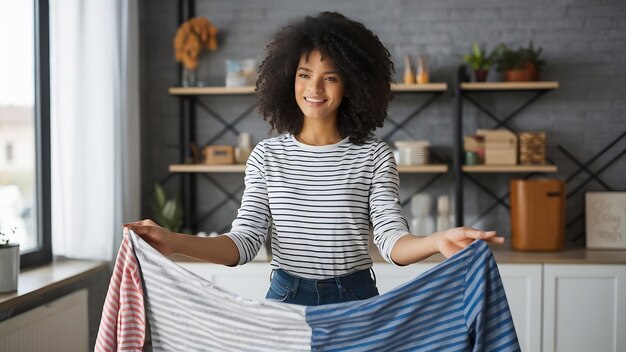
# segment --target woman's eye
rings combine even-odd
[[[308,78],[308,75],[306,74],[299,74],[299,77],[302,78]]]
[[[327,77],[326,79],[327,81],[331,81],[333,82],[338,80],[334,77]]]

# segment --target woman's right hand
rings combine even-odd
[[[167,229],[160,226],[150,219],[143,220],[124,224],[124,227],[133,231],[162,254],[166,256],[176,253],[176,246],[177,234]]]

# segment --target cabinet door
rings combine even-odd
[[[424,272],[437,265],[433,263],[419,263],[407,266],[401,267],[386,263],[374,263],[373,267],[376,277],[376,283],[380,294],[386,293],[403,284],[415,278]]]
[[[543,351],[626,351],[626,265],[567,265],[545,264],[544,269],[544,326]]]
[[[522,351],[541,351],[541,322],[542,300],[542,264],[500,264],[498,266],[507,298],[512,317],[520,345]]]
[[[193,272],[201,277],[213,282],[226,289],[231,291],[244,298],[259,300],[264,299],[269,287],[271,269],[269,263],[261,262],[257,263],[253,262],[242,266],[230,267],[207,263],[177,263],[180,265]]]
[[[264,299],[266,293],[269,287],[271,269],[268,263],[248,263],[242,266],[230,267],[206,263],[201,263],[179,262],[178,264],[200,276],[225,288],[232,291],[242,297],[253,299]],[[377,286],[381,294],[389,291],[411,280],[436,265],[432,263],[424,264],[416,264],[404,267],[398,267],[385,263],[374,263],[374,270],[377,281]]]

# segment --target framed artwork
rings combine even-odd
[[[619,249],[626,250],[626,192],[586,192],[585,197],[586,231],[586,246],[590,249]]]

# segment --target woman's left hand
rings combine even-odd
[[[437,250],[443,254],[447,258],[451,257],[451,256],[470,245],[474,240],[479,239],[487,242],[500,244],[504,242],[504,238],[497,236],[496,231],[483,231],[467,227],[457,227],[441,232],[435,234],[436,238]]]

